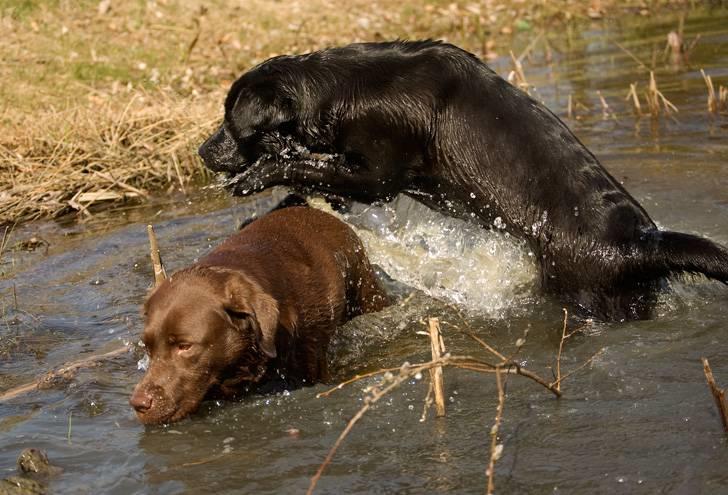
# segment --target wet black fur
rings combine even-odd
[[[649,317],[658,290],[670,274],[697,273],[728,283],[728,249],[694,235],[658,230],[646,212],[551,111],[502,79],[476,57],[452,45],[433,41],[354,44],[298,56],[274,57],[251,70],[234,83],[225,102],[225,118],[222,127],[200,147],[200,155],[211,170],[241,173],[234,186],[236,194],[248,194],[277,184],[332,193],[365,202],[387,201],[402,191],[446,213],[469,217],[473,213],[484,225],[503,224],[509,233],[527,239],[540,264],[543,289],[601,318],[616,319]],[[309,152],[291,152],[291,139],[302,144]]]

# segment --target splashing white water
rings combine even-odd
[[[535,263],[526,246],[505,233],[485,229],[479,225],[442,215],[401,194],[391,203],[381,206],[354,205],[351,213],[343,218],[356,229],[366,248],[371,261],[382,268],[392,278],[418,289],[438,299],[455,303],[473,311],[497,317],[506,309],[525,301],[532,294],[536,275]],[[315,201],[314,206],[320,207],[321,202]]]

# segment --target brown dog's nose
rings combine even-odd
[[[132,395],[129,402],[132,407],[139,413],[143,413],[147,411],[152,407],[153,397],[148,391],[144,390],[135,390]]]

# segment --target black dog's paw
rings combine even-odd
[[[234,196],[247,196],[263,190],[267,187],[265,185],[255,172],[248,169],[247,171],[237,175],[228,181],[225,186]]]
[[[264,157],[244,171],[227,180],[224,185],[233,195],[240,196],[247,196],[261,191],[271,186],[276,185],[281,176],[285,176],[287,166],[269,157]]]

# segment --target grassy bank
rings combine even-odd
[[[84,215],[113,201],[142,200],[152,191],[174,188],[185,190],[208,179],[194,150],[220,119],[224,94],[232,81],[246,69],[275,54],[302,52],[354,41],[426,37],[447,39],[487,59],[507,51],[513,36],[520,32],[562,28],[583,20],[630,14],[648,16],[661,9],[688,9],[698,1],[609,0],[585,2],[568,0],[451,2],[406,0],[399,2],[348,0],[344,3],[325,0],[269,1],[230,1],[158,0],[125,2],[104,0],[0,0],[0,24],[5,34],[0,39],[0,90],[2,133],[0,137],[0,225],[75,212]]]

